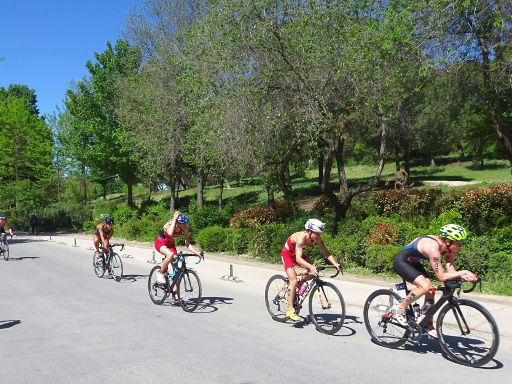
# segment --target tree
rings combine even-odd
[[[119,40],[114,47],[108,42],[106,51],[95,54],[96,62],[87,61],[86,66],[91,77],[77,83],[76,88],[67,92],[65,103],[66,109],[69,114],[68,124],[64,127],[68,132],[62,132],[63,142],[71,156],[82,159],[82,164],[90,170],[90,174],[103,184],[107,184],[113,176],[118,175],[128,186],[128,205],[133,206],[133,198],[132,187],[136,180],[137,164],[132,153],[132,142],[125,133],[127,128],[120,122],[116,113],[120,100],[120,95],[117,84],[123,78],[136,74],[140,67],[141,61],[140,51],[123,40]]]
[[[447,69],[454,65],[466,62],[473,62],[479,66],[483,82],[483,94],[494,132],[504,148],[512,168],[512,142],[510,138],[512,131],[512,122],[509,112],[512,106],[511,83],[507,80],[512,74],[510,63],[512,56],[512,3],[508,0],[444,0],[432,3],[434,17],[430,21],[433,30],[440,30],[441,34],[433,34],[429,40],[431,56],[440,67]]]

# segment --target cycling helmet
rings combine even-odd
[[[317,219],[310,219],[306,222],[305,227],[306,230],[310,230],[313,232],[319,233],[323,233],[325,230],[325,223],[324,223]]]
[[[440,229],[440,237],[442,237],[452,241],[464,241],[467,237],[467,233],[465,229],[461,226],[454,224],[449,224],[442,226]]]
[[[6,220],[6,217],[4,216],[0,216],[0,220]]]
[[[104,218],[104,220],[105,224],[110,225],[114,224],[114,219],[111,217],[108,216]]]
[[[183,224],[188,223],[189,219],[190,218],[186,215],[181,213],[181,215],[180,213],[176,219],[176,220],[178,223]]]

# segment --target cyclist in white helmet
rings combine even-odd
[[[325,224],[317,219],[309,219],[305,225],[305,230],[293,233],[287,240],[281,251],[281,258],[289,280],[289,285],[290,291],[288,299],[288,308],[285,315],[293,321],[299,321],[300,317],[295,312],[293,304],[295,296],[295,289],[298,283],[298,278],[294,266],[295,264],[308,270],[311,274],[303,274],[301,277],[301,283],[312,278],[314,276],[318,275],[318,271],[310,258],[304,254],[304,249],[312,244],[316,244],[320,249],[325,258],[334,266],[339,270],[340,265],[326,248],[321,238],[321,234],[325,229]]]
[[[467,232],[462,226],[455,224],[448,224],[441,227],[438,236],[432,235],[418,237],[395,255],[393,263],[393,270],[404,279],[415,286],[404,300],[392,310],[397,321],[406,325],[405,311],[406,307],[424,295],[426,300],[433,304],[434,298],[431,281],[427,276],[427,272],[421,262],[428,261],[438,279],[443,282],[449,280],[460,279],[468,281],[476,281],[477,277],[473,272],[466,270],[457,271],[454,264],[455,256],[467,238]],[[427,325],[428,334],[433,337],[438,337],[432,323]],[[446,270],[443,266],[442,259],[444,259]]]

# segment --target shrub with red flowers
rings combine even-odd
[[[275,209],[268,207],[263,207],[251,208],[237,212],[230,218],[230,227],[235,228],[248,228],[258,227],[278,221],[281,221],[286,218],[291,216],[292,212],[292,207],[285,199],[278,199],[275,203]]]

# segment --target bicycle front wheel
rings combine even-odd
[[[103,258],[95,256],[97,255],[95,254],[93,254],[93,260],[92,262],[94,271],[97,277],[99,278],[103,277],[104,273],[105,273],[104,262]]]
[[[6,242],[4,245],[4,247],[3,256],[5,261],[8,261],[9,259],[9,246]]]
[[[406,327],[400,324],[390,316],[391,309],[394,305],[399,303],[402,299],[397,293],[386,289],[380,289],[370,294],[365,303],[363,311],[365,326],[373,341],[378,345],[390,348],[397,348],[401,346],[406,342],[410,332]]]
[[[187,270],[182,273],[180,279],[177,284],[178,299],[183,310],[187,312],[192,312],[196,310],[200,303],[202,295],[202,289],[199,277],[195,271],[191,270]]]
[[[113,253],[111,261],[111,270],[113,278],[118,282],[121,281],[123,274],[123,265],[121,257],[116,253]]]
[[[471,300],[459,299],[452,304],[448,304],[440,311],[437,321],[437,329],[440,345],[449,358],[458,363],[463,365],[477,367],[485,364],[495,357],[499,344],[499,334],[498,327],[494,319],[487,309],[478,303]]]
[[[345,317],[345,303],[341,293],[337,287],[334,284],[326,282],[321,282],[320,284],[316,284],[310,293],[309,304],[310,319],[316,327],[319,332],[331,335],[340,330],[343,325]]]
[[[151,271],[148,280],[148,292],[151,299],[154,304],[161,305],[168,296],[168,290],[167,288],[168,284],[160,284],[157,279],[157,272],[160,271],[160,266],[155,266]]]
[[[287,278],[281,275],[274,275],[268,280],[265,290],[265,300],[267,309],[273,320],[280,322],[287,322],[287,317],[285,316],[288,306],[288,297],[289,291]]]

